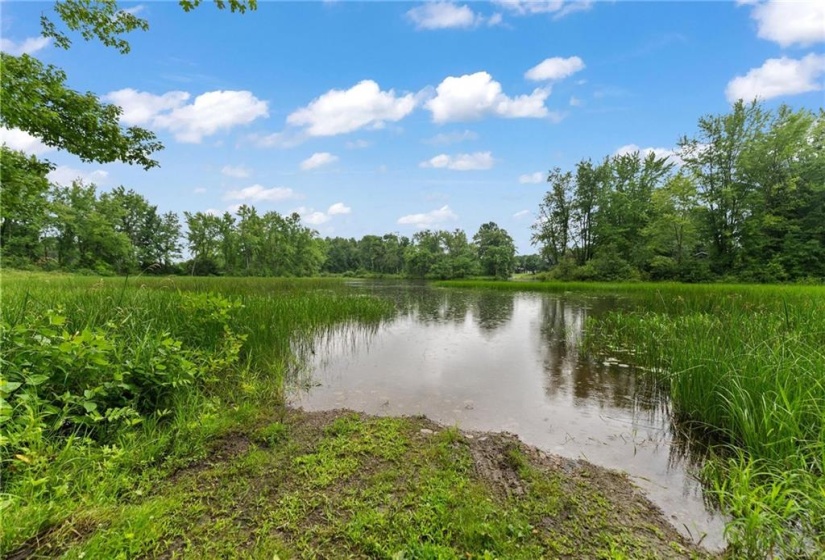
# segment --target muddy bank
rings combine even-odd
[[[213,557],[264,558],[700,558],[711,556],[682,537],[626,476],[580,461],[548,455],[508,434],[462,432],[421,417],[374,417],[343,410],[316,412],[286,409],[279,414],[214,441],[208,456],[156,482],[150,495],[124,497],[123,506],[104,510],[82,510],[59,526],[46,529],[39,539],[11,554],[18,558],[127,556],[149,558]]]

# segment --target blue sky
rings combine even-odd
[[[87,165],[70,155],[51,150],[19,131],[3,131],[3,141],[57,163],[52,179],[64,182],[79,176],[105,189],[122,184],[143,194],[162,211],[220,211],[246,203],[263,210],[300,211],[306,223],[324,235],[354,237],[392,232],[410,235],[422,228],[465,229],[471,236],[483,222],[494,221],[511,232],[521,253],[531,252],[529,228],[545,189],[544,175],[550,167],[572,168],[576,162],[638,148],[668,154],[681,135],[694,133],[697,119],[704,114],[725,112],[735,97],[761,97],[770,108],[783,103],[815,110],[823,106],[825,2],[570,2],[550,1],[481,3],[323,2],[260,2],[257,11],[242,15],[219,11],[209,4],[186,14],[173,2],[123,3],[150,23],[150,31],[130,34],[132,52],[127,55],[78,39],[67,52],[37,38],[40,14],[51,12],[51,3],[2,1],[2,50],[15,54],[26,51],[65,70],[74,89],[91,91],[124,107],[123,121],[154,130],[167,148],[157,156],[162,167],[148,171],[119,164]]]

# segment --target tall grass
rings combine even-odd
[[[217,279],[102,279],[68,276],[4,274],[2,281],[0,412],[0,514],[3,518],[1,555],[68,517],[104,504],[120,503],[149,492],[154,479],[206,454],[209,440],[222,433],[239,430],[283,406],[283,377],[301,358],[295,353],[321,332],[354,322],[375,324],[395,312],[390,302],[352,295],[337,280]]]
[[[621,309],[587,323],[587,351],[619,355],[625,360],[647,368],[658,383],[669,393],[676,421],[697,436],[714,443],[716,456],[706,464],[705,473],[711,492],[732,518],[726,532],[734,555],[744,557],[825,557],[825,286],[802,286],[641,284],[448,282],[444,285],[509,290],[594,292],[624,295]]]

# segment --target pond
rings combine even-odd
[[[707,506],[695,474],[699,460],[671,424],[668,399],[633,366],[609,357],[588,357],[582,348],[584,320],[628,304],[617,297],[567,293],[563,295],[435,288],[426,285],[366,282],[351,284],[351,289],[393,299],[399,310],[396,317],[373,329],[346,329],[328,334],[314,344],[306,369],[292,381],[290,402],[307,410],[346,408],[379,415],[424,415],[440,423],[471,431],[506,431],[516,434],[525,442],[549,452],[626,472],[682,533],[711,549],[722,549],[724,520]]]

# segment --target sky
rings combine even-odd
[[[70,88],[93,93],[123,108],[122,123],[154,130],[166,148],[156,156],[161,166],[148,171],[122,164],[86,164],[70,154],[54,150],[20,130],[0,130],[4,143],[54,162],[51,180],[66,185],[78,177],[105,190],[121,185],[141,193],[161,211],[234,211],[240,204],[252,204],[261,211],[296,212],[322,236],[356,237],[393,232],[409,236],[422,229],[464,229],[471,237],[482,223],[493,221],[511,233],[521,254],[532,253],[530,228],[546,188],[545,178],[550,168],[572,169],[579,160],[638,150],[669,156],[682,136],[694,136],[701,115],[725,113],[736,98],[761,98],[769,109],[784,104],[816,110],[825,106],[825,2],[763,0],[739,2],[604,2],[551,0],[479,2],[259,2],[257,11],[234,14],[206,4],[187,14],[174,2],[121,3],[122,7],[149,21],[149,30],[128,35],[132,50],[126,55],[76,36],[68,51],[39,36],[39,15],[52,13],[52,3],[0,1],[0,49],[11,54],[27,53],[65,70]]]

